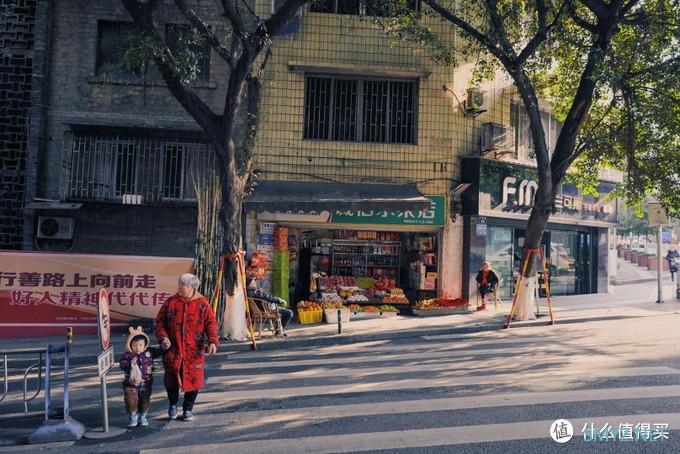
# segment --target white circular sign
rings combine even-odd
[[[562,419],[558,419],[551,424],[550,430],[550,434],[553,440],[558,443],[566,443],[573,437],[574,433],[572,424],[567,420]]]
[[[105,350],[109,348],[110,338],[110,325],[111,327],[109,304],[108,297],[108,293],[105,289],[101,289],[99,293],[98,316],[101,345],[102,350]]]

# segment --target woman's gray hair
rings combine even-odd
[[[200,285],[200,281],[198,277],[194,275],[189,273],[184,273],[179,278],[179,286],[187,286],[197,290]]]

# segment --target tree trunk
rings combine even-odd
[[[530,254],[528,265],[525,270],[522,286],[516,290],[519,292],[515,306],[514,320],[528,320],[536,318],[533,311],[535,299],[535,289],[537,282],[537,264],[540,264],[540,254],[528,252],[534,249],[540,248],[541,241],[550,215],[549,210],[539,208],[547,205],[543,197],[549,197],[552,202],[552,195],[545,195],[542,197],[537,193],[528,224],[525,238],[522,263],[527,259],[527,255]]]

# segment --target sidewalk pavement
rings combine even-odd
[[[337,334],[337,324],[326,324],[304,325],[292,324],[287,328],[287,338],[272,338],[267,331],[257,343],[258,350],[269,350],[346,344],[378,340],[392,340],[412,337],[461,334],[503,329],[512,301],[507,299],[496,311],[491,303],[487,305],[487,310],[442,316],[421,317],[403,316],[355,321],[343,324],[343,334]],[[665,304],[656,304],[657,291],[655,283],[616,286],[613,294],[602,294],[553,297],[554,318],[557,324],[576,323],[599,320],[652,316],[662,313],[680,313],[680,301],[675,299],[675,283],[666,282],[664,286]],[[97,335],[79,335],[75,332],[71,360],[74,365],[85,364],[96,364],[96,357],[99,352]],[[45,347],[49,343],[57,344],[65,342],[63,337],[8,339],[0,340],[0,349]],[[540,298],[539,303],[541,316],[537,320],[512,322],[511,329],[525,327],[545,325],[549,319],[546,301]],[[239,342],[223,341],[219,351],[224,353],[251,350],[251,342]],[[119,356],[127,335],[122,333],[113,333],[111,343]]]
[[[649,271],[647,268],[639,266],[628,261],[622,258],[617,258],[617,271],[616,278],[612,281],[613,285],[626,285],[650,282],[656,282],[658,278],[656,271]],[[665,282],[670,282],[671,276],[669,271],[662,271],[662,280]]]

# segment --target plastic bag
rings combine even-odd
[[[136,361],[134,361],[131,366],[130,376],[129,380],[132,384],[136,385],[142,383],[142,372],[139,366]]]

